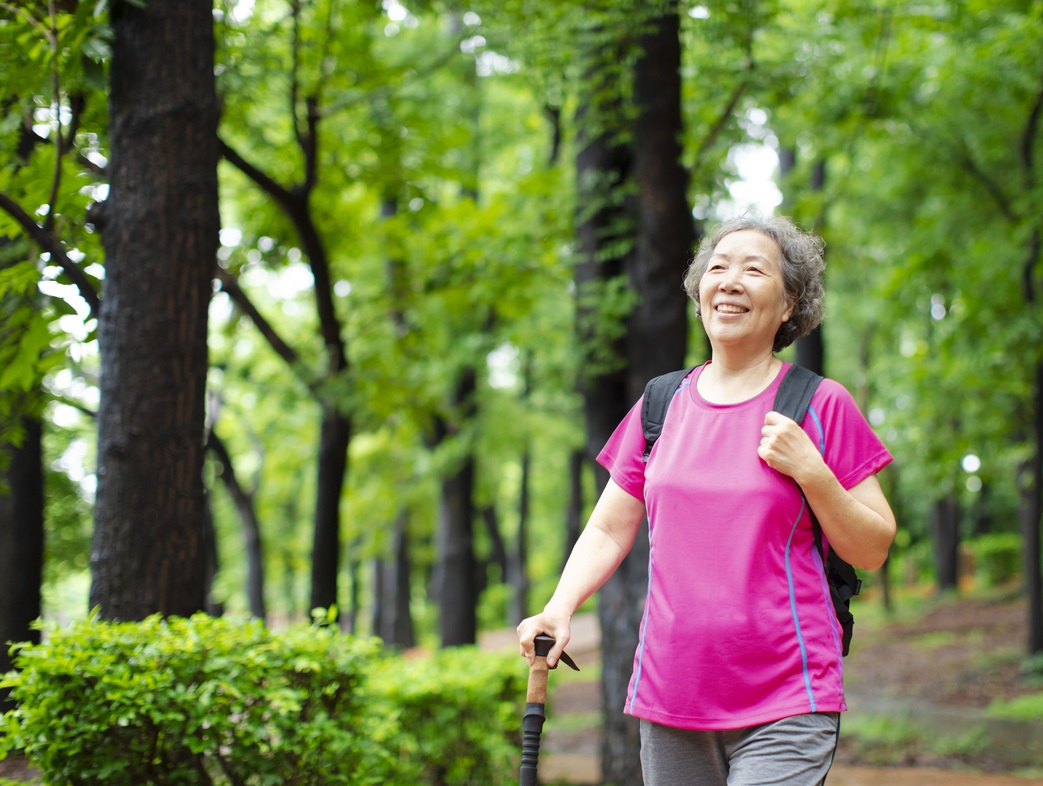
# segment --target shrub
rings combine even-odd
[[[524,687],[516,659],[444,652],[427,662],[411,662],[387,655],[375,641],[347,637],[332,626],[299,627],[276,634],[257,622],[237,622],[197,615],[189,619],[151,617],[139,623],[107,623],[92,619],[52,633],[39,645],[20,645],[16,658],[17,669],[4,679],[18,705],[0,720],[0,757],[16,749],[27,754],[51,786],[89,784],[177,786],[190,784],[318,786],[322,784],[509,784]]]
[[[347,783],[346,774],[365,775],[376,756],[359,713],[364,667],[377,651],[375,643],[341,638],[330,628],[301,629],[277,636],[257,622],[241,623],[199,615],[188,619],[151,617],[139,623],[101,623],[93,619],[51,634],[43,644],[21,648],[15,664],[20,668],[5,680],[19,706],[3,718],[4,748],[22,747],[50,784],[206,784],[210,783],[291,784]]]
[[[427,659],[389,662],[374,676],[372,688],[380,703],[398,713],[397,734],[386,742],[397,764],[387,783],[396,786],[466,786],[470,784],[491,785],[516,783],[521,741],[521,717],[527,672],[517,655],[491,655],[470,647],[439,651]]]
[[[972,542],[971,547],[984,585],[990,587],[1000,586],[1015,578],[1020,573],[1023,548],[1021,537],[1013,533],[997,533],[980,536]]]

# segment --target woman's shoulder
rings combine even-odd
[[[858,421],[866,420],[866,414],[849,388],[836,379],[824,377],[811,400],[810,409],[816,411],[820,417],[831,420],[840,418],[842,422],[850,422],[852,418]]]

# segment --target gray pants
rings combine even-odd
[[[640,724],[642,769],[645,786],[819,786],[824,783],[834,757],[839,733],[839,712],[798,715],[763,725],[732,731],[694,731],[669,727],[642,720]]]

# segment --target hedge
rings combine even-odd
[[[0,757],[15,751],[28,756],[50,786],[111,785],[314,786],[344,784],[388,784],[445,786],[516,783],[521,711],[527,673],[517,657],[461,648],[413,660],[385,651],[377,640],[350,637],[331,625],[300,626],[276,632],[259,623],[198,615],[185,619],[154,616],[138,623],[112,623],[91,619],[49,633],[39,645],[16,645],[15,667],[0,684],[10,688],[17,707],[0,718]]]

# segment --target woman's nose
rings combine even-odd
[[[742,287],[741,278],[736,272],[729,270],[722,277],[720,281],[720,288],[722,291],[731,292],[739,291]]]

